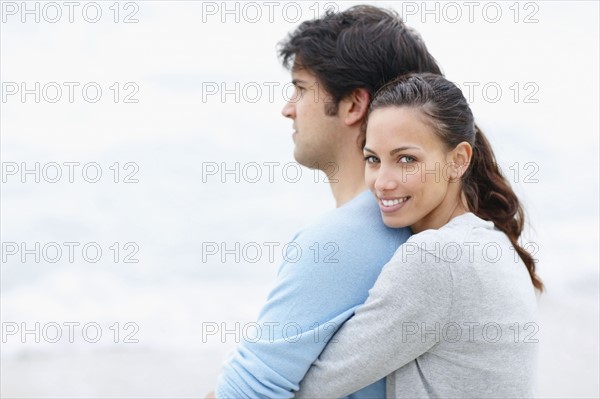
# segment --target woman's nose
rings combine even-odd
[[[396,177],[393,172],[388,168],[382,166],[379,170],[376,179],[375,183],[375,187],[378,192],[384,192],[393,190],[397,188],[397,181]]]

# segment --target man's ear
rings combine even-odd
[[[357,88],[348,96],[340,101],[340,115],[343,119],[344,123],[349,126],[353,125],[357,123],[362,123],[367,114],[370,101],[370,95],[366,89],[362,88]]]

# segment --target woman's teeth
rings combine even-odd
[[[386,200],[382,199],[381,201],[384,206],[389,207],[396,205],[409,199],[410,198],[408,195],[407,197],[403,197],[398,199],[390,200]]]

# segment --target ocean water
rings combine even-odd
[[[0,25],[1,82],[25,82],[30,89],[37,82],[96,82],[104,91],[98,103],[86,102],[80,95],[54,103],[29,97],[9,96],[0,105],[0,151],[2,170],[0,230],[2,245],[0,316],[2,324],[0,395],[7,397],[198,397],[213,388],[222,363],[240,338],[235,327],[254,321],[275,279],[284,248],[298,230],[335,206],[324,176],[294,164],[290,122],[280,116],[288,76],[275,57],[275,43],[299,23],[281,16],[252,22],[212,13],[220,3],[142,1],[120,11],[119,20],[133,14],[140,22],[132,24],[115,23],[109,3],[101,3],[104,17],[95,25],[80,18],[73,23],[22,22],[3,9],[8,21]],[[480,17],[455,23],[418,18],[396,1],[384,5],[405,12],[406,21],[419,30],[449,78],[501,89],[503,94],[496,103],[475,90],[472,104],[477,120],[493,143],[501,166],[525,204],[530,222],[524,241],[535,244],[539,272],[548,289],[539,299],[539,331],[540,349],[538,387],[539,397],[599,397],[598,78],[598,3],[535,2],[536,7],[521,8],[517,24],[511,4],[502,4],[503,18],[495,24]],[[239,95],[208,95],[207,89],[237,87]],[[569,27],[576,43],[556,29],[557,24]],[[21,170],[34,168],[39,163],[40,181]],[[314,11],[309,3],[300,6],[306,20]],[[526,24],[522,20],[533,11],[538,22]],[[262,96],[254,102],[254,83],[263,89]],[[55,170],[58,163],[63,177],[52,184]],[[272,100],[264,88],[277,84]],[[73,181],[69,181],[68,163],[74,163]],[[114,101],[114,82],[120,90],[118,103]],[[138,103],[122,102],[127,93]],[[267,242],[275,246],[272,257]]]

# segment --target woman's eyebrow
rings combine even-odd
[[[365,147],[364,146],[363,151],[371,153],[376,155],[376,153],[372,150],[368,149],[370,148]]]
[[[397,153],[409,149],[414,149],[418,150],[420,149],[419,147],[409,146],[403,146],[390,151],[390,155],[392,156]],[[376,155],[376,152],[364,146],[363,151],[371,153]]]
[[[404,146],[395,149],[391,151],[390,150],[390,155],[392,156],[397,153],[403,151],[410,149],[414,149],[418,150],[420,149],[419,147],[409,146]]]

